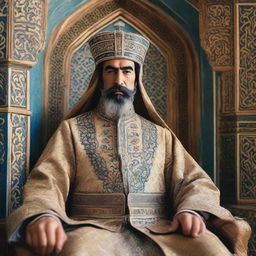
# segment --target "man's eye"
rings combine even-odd
[[[131,73],[131,71],[129,70],[124,70],[125,75],[126,74]]]
[[[108,70],[107,73],[115,73],[115,71],[113,70]]]

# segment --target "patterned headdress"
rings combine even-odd
[[[121,30],[114,30],[116,31],[101,32],[94,35],[89,41],[90,49],[96,65],[104,61],[114,59],[128,59],[136,62],[141,65],[143,65],[144,59],[146,55],[149,45],[149,41],[143,37],[137,34],[129,32],[125,32]]]

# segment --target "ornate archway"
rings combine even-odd
[[[199,126],[200,107],[199,78],[198,79],[199,70],[197,58],[192,43],[183,30],[167,15],[155,6],[141,0],[137,1],[133,0],[129,1],[116,1],[112,0],[104,1],[97,0],[87,3],[75,12],[57,27],[49,43],[45,58],[44,83],[44,103],[45,123],[48,128],[46,132],[46,138],[55,130],[60,121],[64,117],[67,107],[67,91],[70,86],[70,72],[71,58],[74,51],[98,31],[119,19],[124,21],[150,40],[152,45],[163,55],[166,61],[167,83],[166,107],[167,111],[165,119],[170,126],[180,138],[192,155],[197,156],[198,146],[197,138]],[[150,94],[150,90],[148,90],[149,95],[154,103],[154,94]],[[137,12],[144,15],[136,16]],[[152,20],[153,12],[155,18]]]

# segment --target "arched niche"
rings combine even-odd
[[[108,0],[106,1],[94,0],[81,7],[56,28],[49,42],[44,61],[44,123],[45,127],[47,127],[45,137],[48,138],[56,128],[61,120],[65,115],[68,108],[67,97],[70,86],[70,76],[72,56],[77,49],[93,35],[110,24],[120,19],[124,21],[136,30],[149,39],[153,47],[159,51],[163,57],[166,63],[166,99],[166,115],[164,118],[168,124],[181,140],[190,153],[196,157],[198,152],[198,140],[200,108],[199,67],[193,44],[187,35],[173,19],[155,6],[142,0],[132,0],[128,1]],[[145,64],[144,71],[150,70],[149,65]],[[153,85],[155,79],[151,79]]]

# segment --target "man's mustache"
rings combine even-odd
[[[108,97],[112,97],[114,96],[116,92],[122,92],[123,94],[122,96],[126,98],[129,98],[135,95],[136,91],[136,89],[132,90],[129,89],[124,86],[123,86],[119,84],[117,84],[113,85],[113,86],[109,88],[104,90],[103,93]]]

